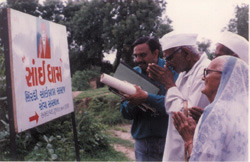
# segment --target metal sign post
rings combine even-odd
[[[72,123],[73,128],[74,140],[75,146],[76,156],[76,160],[79,161],[80,161],[79,147],[77,133],[75,119],[75,113],[73,112],[71,113]]]

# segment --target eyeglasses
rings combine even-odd
[[[182,48],[180,47],[178,48],[171,54],[164,59],[168,62],[170,62],[173,58],[174,54],[178,52],[179,48],[180,49]]]
[[[217,72],[221,74],[222,72],[223,71],[212,70],[205,68],[203,74],[204,78],[206,78],[206,77],[209,73],[210,72]]]

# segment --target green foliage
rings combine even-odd
[[[74,148],[71,130],[71,124],[69,116],[65,116],[60,118],[62,120],[55,120],[51,122],[29,130],[16,135],[17,155],[18,160],[70,160],[74,159]],[[1,136],[1,139],[0,139],[3,150],[1,150],[1,159],[10,159],[9,136],[9,127],[7,123],[5,123],[6,129],[0,132],[6,136]]]
[[[236,33],[242,36],[248,40],[249,40],[249,9],[249,5],[247,4],[243,4],[240,6],[236,6],[235,11],[235,18],[231,19],[228,25],[227,29],[232,32]]]
[[[72,87],[73,91],[82,91],[90,88],[90,83],[89,85],[90,80],[96,77],[98,77],[101,75],[97,72],[98,70],[99,69],[95,69],[91,70],[86,70],[80,71],[76,71],[72,78]]]
[[[78,121],[79,121],[77,125],[78,135],[79,141],[79,145],[82,151],[86,154],[90,154],[95,155],[96,153],[96,151],[101,151],[99,150],[107,149],[109,146],[108,141],[108,137],[105,131],[105,126],[98,121],[96,117],[95,119],[94,116],[90,113],[86,111],[83,111],[83,113],[77,117]]]
[[[112,29],[112,33],[110,35],[110,39],[113,45],[113,48],[117,49],[116,58],[114,65],[115,70],[121,59],[127,63],[132,64],[133,61],[131,56],[132,54],[132,50],[131,46],[133,42],[137,39],[142,36],[155,36],[157,37],[162,36],[163,32],[167,32],[167,30],[171,31],[171,27],[167,24],[164,26],[162,22],[165,22],[160,19],[162,12],[165,8],[166,3],[163,1],[145,0],[143,1],[128,1],[125,3],[121,2],[117,2],[115,5],[114,11],[117,15],[114,19],[115,23]]]
[[[74,146],[72,128],[71,119],[69,115],[65,116],[51,122],[18,134],[16,138],[18,160],[26,160],[30,161],[39,160],[43,161],[60,160],[73,161],[75,158],[75,150]],[[107,136],[105,126],[102,124],[89,113],[84,110],[81,114],[77,114],[76,119],[77,128],[78,134],[78,138],[80,149],[80,155],[84,158],[87,154],[90,157],[95,157],[98,153],[110,148]],[[10,153],[9,142],[9,128],[8,124],[4,122],[6,126],[5,130],[0,132],[0,160],[11,160]],[[81,160],[84,160],[82,157]]]
[[[83,154],[85,155],[81,156],[81,160],[84,159],[84,161],[130,161],[130,159],[129,159],[124,155],[120,152],[115,151],[114,148],[110,147],[105,150],[103,150],[95,154],[94,156],[89,154]]]
[[[134,143],[130,142],[131,141],[126,140],[116,137],[111,137],[110,140],[112,143],[120,144],[120,145],[131,148],[134,148]]]
[[[83,68],[79,62],[85,65],[85,68],[88,68],[88,65],[102,65],[101,61],[103,57],[103,52],[108,52],[111,50],[117,50],[115,66],[116,67],[121,59],[131,63],[133,58],[131,57],[132,51],[131,46],[135,39],[144,35],[161,36],[167,32],[171,31],[170,21],[165,21],[167,24],[161,23],[164,22],[160,18],[162,12],[165,8],[166,3],[163,1],[146,0],[142,1],[125,1],[127,2],[108,0],[103,1],[95,0],[90,1],[85,1],[82,4],[82,8],[77,12],[72,20],[72,35],[74,42],[72,45],[72,52],[70,57],[75,60],[76,64],[71,64],[73,69],[79,69]]]
[[[200,41],[197,42],[198,46],[198,50],[201,52],[209,52],[209,48],[211,44],[211,40],[205,39],[203,37],[202,41],[198,42]]]
[[[78,103],[77,108],[80,111],[84,109],[88,111],[94,115],[92,116],[98,117],[101,123],[103,123],[109,125],[114,125],[124,123],[130,123],[130,121],[123,118],[120,112],[120,97],[110,92],[107,87],[103,87],[98,89],[92,90],[83,91],[75,100],[76,103]],[[87,101],[82,99],[90,99]],[[85,103],[83,102],[89,102],[90,103]]]
[[[109,125],[113,125],[123,123],[127,120],[124,120],[119,110],[120,108],[120,98],[114,95],[102,95],[104,96],[99,96],[92,99],[89,105],[88,109],[96,116],[100,117],[101,122]]]
[[[40,14],[39,10],[36,10],[42,6],[38,3],[38,0],[7,0],[8,6],[6,7],[12,8],[16,10],[20,11],[36,16],[40,16]]]
[[[95,90],[91,89],[83,91],[83,92],[76,97],[75,101],[77,102],[84,98],[89,98],[95,96],[95,97],[98,96],[108,95],[112,95],[112,94],[108,89],[108,87],[102,87],[104,88],[99,88]]]
[[[65,6],[64,6],[62,1],[58,0],[46,0],[43,5],[40,9],[41,11],[40,16],[44,18],[45,19],[58,23],[63,23],[64,17],[64,10]]]
[[[0,48],[0,99],[1,97],[5,97],[7,96],[6,93],[6,82],[5,67],[5,60],[2,48]]]
[[[5,66],[5,60],[3,51],[3,47],[0,47],[0,120],[2,120],[6,119],[7,109],[7,100],[6,87],[6,83]],[[4,124],[0,122],[0,129],[1,131],[4,127]]]

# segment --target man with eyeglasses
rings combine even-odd
[[[166,134],[167,130],[168,116],[165,111],[165,105],[164,107],[166,90],[165,87],[158,82],[151,80],[159,86],[160,90],[158,95],[151,94],[143,91],[140,87],[136,86],[136,93],[130,96],[126,95],[125,96],[126,101],[122,101],[120,109],[123,117],[129,120],[133,120],[131,131],[132,136],[135,140],[135,153],[136,161],[161,161],[163,156],[164,147]],[[161,46],[158,40],[153,38],[147,37],[141,37],[132,44],[134,60],[137,65],[134,69],[143,75],[148,78],[148,74],[146,70],[149,63],[153,63],[158,65],[162,68],[165,64],[165,60],[159,58],[159,53],[161,49]],[[137,106],[142,103],[145,103],[156,109],[155,113],[149,110],[143,111]],[[173,80],[176,80],[178,74],[172,71],[171,72],[173,76]]]
[[[167,113],[172,116],[173,112],[183,111],[183,107],[186,105],[190,108],[196,106],[200,107],[204,107],[209,104],[207,97],[201,93],[201,89],[203,88],[204,84],[201,79],[203,75],[203,69],[209,65],[210,61],[205,53],[204,54],[200,54],[197,49],[196,44],[197,34],[179,33],[174,32],[170,32],[162,37],[160,41],[166,62],[166,64],[164,69],[154,64],[150,64],[147,69],[150,77],[162,83],[165,87],[168,92],[165,98],[165,108]],[[172,117],[169,117],[168,126],[168,130],[166,138],[165,148],[164,152],[163,161],[184,161],[185,157],[184,142],[182,138],[174,126]],[[173,76],[167,67],[169,67],[176,71],[180,75],[175,83],[173,79]]]

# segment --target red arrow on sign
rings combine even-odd
[[[30,117],[29,120],[31,122],[35,120],[36,120],[36,123],[38,123],[38,121],[39,117],[37,113],[35,111],[35,115]]]

